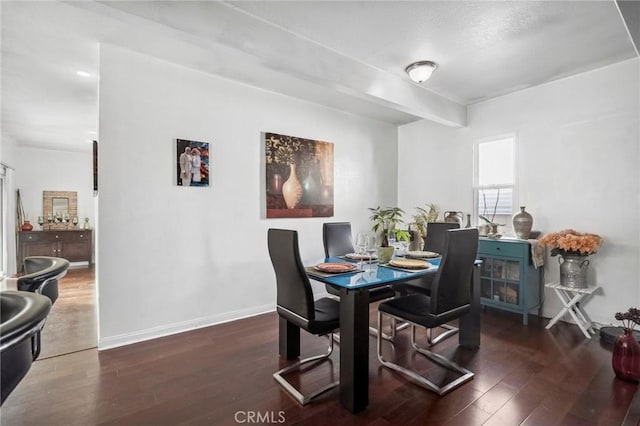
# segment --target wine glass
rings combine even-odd
[[[41,229],[43,228],[44,220],[43,216],[38,216],[38,220],[37,221],[41,228]]]
[[[377,244],[375,236],[371,235],[367,236],[366,252],[368,253],[369,257],[369,266],[371,266],[373,253],[374,254],[376,252],[377,248]]]
[[[409,242],[403,239],[400,239],[398,242],[399,247],[398,254],[400,256],[404,256],[406,255]]]
[[[358,265],[361,270],[363,266],[364,256],[367,244],[367,235],[359,233],[356,236],[355,247],[356,253],[358,256]]]

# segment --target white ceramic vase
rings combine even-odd
[[[282,186],[282,194],[284,198],[287,208],[292,209],[296,208],[302,196],[302,186],[296,174],[296,164],[291,162],[290,167],[290,174],[288,178]]]

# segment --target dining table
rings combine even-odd
[[[352,413],[357,413],[367,408],[369,401],[369,291],[374,288],[414,279],[437,272],[441,258],[428,259],[430,267],[426,269],[409,270],[396,268],[388,264],[368,263],[358,263],[356,270],[348,273],[329,274],[319,271],[312,265],[305,268],[309,278],[332,286],[340,291],[340,380],[339,392],[341,404]],[[476,261],[471,280],[471,311],[459,319],[459,345],[468,348],[477,348],[480,344],[480,276],[479,271],[480,261]],[[289,359],[296,359],[300,353],[300,328],[281,318],[279,328],[279,346],[280,356]],[[349,259],[340,257],[329,257],[324,259],[324,263],[343,262],[355,262]]]

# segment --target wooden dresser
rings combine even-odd
[[[17,231],[17,253],[18,269],[22,270],[23,258],[30,256],[51,256],[64,258],[71,262],[78,262],[87,261],[90,265],[92,262],[92,230],[53,230],[49,231]]]

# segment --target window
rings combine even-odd
[[[474,203],[476,216],[480,225],[486,223],[478,216],[483,216],[495,223],[506,225],[510,225],[516,199],[515,186],[515,136],[511,135],[477,141],[475,148]]]

